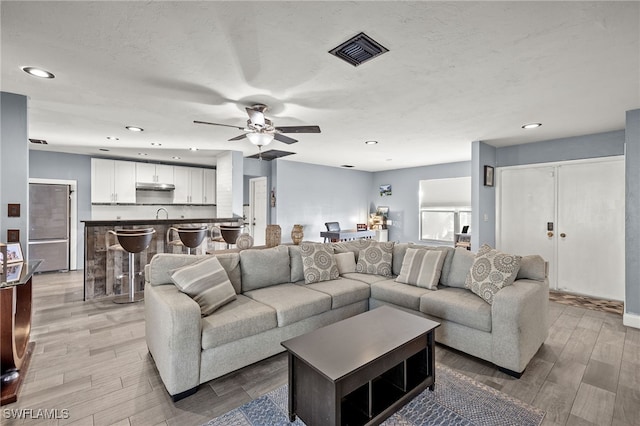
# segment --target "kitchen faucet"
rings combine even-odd
[[[168,211],[166,209],[161,207],[161,208],[158,209],[156,213],[156,219],[159,219],[159,213],[160,211],[164,211],[166,215],[166,219],[168,219]]]

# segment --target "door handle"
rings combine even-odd
[[[566,236],[566,234],[565,233],[561,233],[560,236],[561,238],[565,238]]]
[[[549,237],[553,237],[554,233],[550,231],[548,233],[547,231],[547,236]]]

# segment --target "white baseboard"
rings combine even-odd
[[[624,313],[623,318],[623,325],[640,329],[640,315],[628,313]]]

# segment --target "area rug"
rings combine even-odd
[[[587,309],[623,315],[624,313],[624,304],[623,302],[600,299],[584,296],[550,290],[549,295],[550,300],[564,305],[575,306]]]
[[[447,425],[492,426],[508,425],[527,426],[539,426],[544,418],[545,412],[443,366],[437,366],[435,391],[425,390],[396,413],[381,424],[387,426]],[[289,425],[304,426],[303,422],[298,418],[291,424],[288,419],[288,391],[286,385],[208,422],[205,426],[274,426]]]

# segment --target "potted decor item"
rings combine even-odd
[[[301,243],[304,237],[303,226],[299,224],[294,224],[291,232],[291,236],[293,244],[298,245]]]
[[[266,245],[268,248],[273,247],[280,245],[281,241],[281,227],[278,225],[267,225],[266,230]]]

